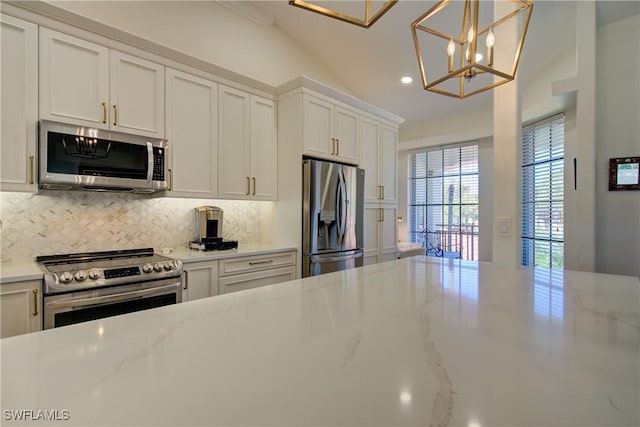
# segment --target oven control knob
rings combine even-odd
[[[91,269],[88,274],[90,279],[93,280],[97,280],[100,276],[100,271],[96,269]]]
[[[163,264],[164,269],[168,271],[173,270],[174,267],[172,262],[170,261],[165,261]]]
[[[153,271],[153,267],[152,264],[148,263],[142,267],[144,273],[151,273]]]
[[[72,281],[73,281],[73,276],[72,274],[68,272],[63,272],[59,277],[60,282],[64,283],[68,283]]]
[[[163,267],[161,263],[155,263],[153,267],[155,271],[159,272],[163,270]]]
[[[87,272],[83,270],[78,270],[80,271],[76,272],[75,276],[74,276],[76,281],[81,281],[79,282],[86,280],[87,276]]]

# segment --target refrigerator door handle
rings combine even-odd
[[[348,198],[347,191],[346,179],[344,175],[344,170],[341,169],[339,175],[339,180],[341,188],[340,196],[340,204],[341,208],[340,215],[340,235],[341,237],[339,242],[340,246],[344,246],[344,242],[345,238],[347,222],[347,202],[346,202]]]
[[[309,258],[310,262],[315,263],[332,262],[349,260],[359,258],[363,256],[363,252],[359,252],[351,255],[339,256],[332,257],[310,256]]]

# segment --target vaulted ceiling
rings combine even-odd
[[[400,0],[377,22],[369,30],[290,6],[287,1],[261,1],[245,2],[245,11],[255,12],[254,18],[262,19],[265,24],[272,21],[329,69],[357,97],[405,118],[407,126],[454,113],[462,113],[483,108],[491,108],[492,91],[461,100],[424,91],[421,87],[419,71],[410,26],[415,19],[434,5],[437,1],[422,1]],[[575,45],[575,17],[576,5],[574,1],[534,1],[534,8],[518,71],[519,80],[524,86],[543,69]],[[637,14],[639,1],[604,1],[597,2],[598,24],[602,25],[630,15]],[[414,80],[411,85],[403,85],[399,80],[404,75],[412,76]]]

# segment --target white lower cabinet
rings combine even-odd
[[[32,280],[9,283],[4,283],[0,285],[0,296],[1,330],[0,337],[4,338],[42,330],[42,280]]]
[[[242,274],[225,277],[219,279],[219,289],[221,294],[260,287],[283,282],[295,279],[295,266],[291,266],[281,268]]]
[[[364,265],[367,265],[392,260],[397,258],[397,232],[396,228],[397,206],[391,204],[387,205],[381,204],[367,204],[364,209]]]
[[[182,301],[185,302],[218,295],[218,261],[203,261],[183,264],[184,268],[183,282]]]
[[[296,279],[296,266],[295,268],[296,254],[295,250],[283,252],[261,255],[257,255],[220,260],[219,271],[219,293],[222,294],[274,284],[290,280]]]

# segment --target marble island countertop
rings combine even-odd
[[[15,410],[53,411],[63,420],[52,422],[32,421],[37,425],[276,425],[447,426],[640,425],[640,284],[637,278],[576,272],[505,268],[493,264],[415,257],[215,297],[1,340],[2,372],[2,425],[13,425]]]

